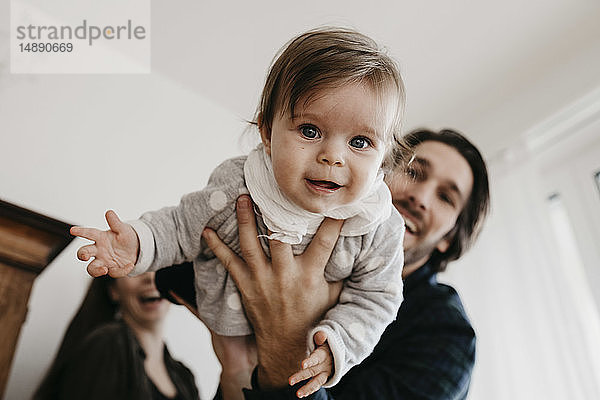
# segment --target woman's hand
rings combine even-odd
[[[288,377],[297,371],[306,355],[306,334],[338,300],[343,282],[328,283],[324,277],[324,269],[339,236],[343,221],[328,219],[324,220],[309,246],[302,255],[294,256],[290,245],[274,240],[270,241],[271,261],[266,257],[258,240],[255,217],[249,196],[241,196],[237,203],[237,212],[242,260],[221,241],[213,230],[205,229],[203,238],[231,275],[240,291],[246,313],[254,328],[258,354],[258,379],[262,388],[274,388],[287,386]]]

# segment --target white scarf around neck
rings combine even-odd
[[[261,212],[264,223],[272,233],[268,238],[291,244],[301,243],[303,235],[315,233],[325,217],[345,220],[341,232],[341,236],[361,236],[373,230],[390,216],[391,210],[391,194],[383,179],[383,172],[380,170],[369,191],[359,200],[351,204],[340,206],[322,213],[312,213],[298,206],[286,197],[279,188],[273,174],[271,159],[266,153],[262,144],[250,152],[244,166],[244,175],[247,187],[254,202]]]

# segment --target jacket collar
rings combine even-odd
[[[404,283],[404,291],[405,293],[409,292],[427,281],[431,285],[435,285],[437,282],[436,276],[438,275],[432,270],[429,260],[423,266],[412,272],[409,276],[405,278]]]

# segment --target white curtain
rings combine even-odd
[[[490,164],[492,212],[476,245],[463,259],[450,265],[448,270],[439,279],[450,282],[458,289],[477,333],[477,355],[469,399],[561,399],[600,399],[600,318],[585,273],[575,260],[562,260],[560,249],[570,245],[567,232],[558,240],[553,229],[549,204],[546,200],[535,163],[526,153],[515,158]]]

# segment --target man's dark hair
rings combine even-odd
[[[486,164],[478,149],[465,137],[454,130],[446,129],[436,132],[425,129],[417,129],[404,136],[405,143],[409,148],[413,148],[421,143],[428,141],[434,141],[443,143],[456,149],[467,161],[473,173],[473,188],[467,202],[460,213],[453,229],[447,234],[446,238],[450,239],[450,245],[446,252],[442,253],[435,249],[430,258],[430,264],[435,271],[444,271],[448,263],[457,259],[473,244],[479,233],[489,209],[489,188]]]

